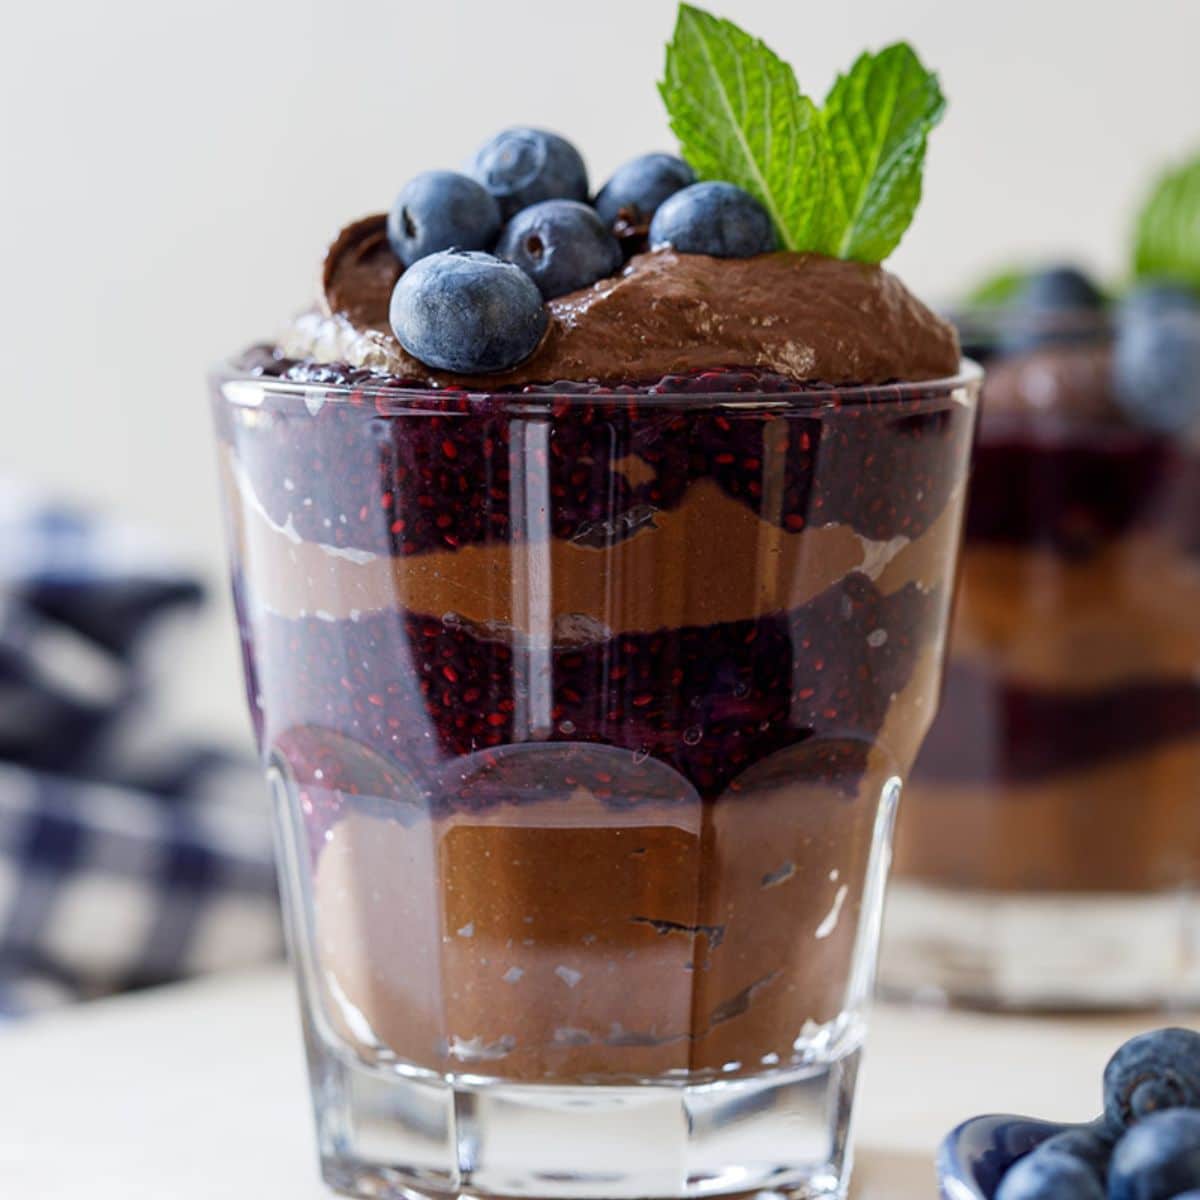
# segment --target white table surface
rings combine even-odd
[[[0,1199],[17,1200],[322,1200],[326,1195],[317,1179],[297,1015],[290,979],[280,968],[167,988],[47,1015],[0,1030]],[[1100,1073],[1109,1053],[1124,1037],[1165,1022],[1159,1017],[1018,1018],[880,1007],[874,1013],[862,1083],[856,1196],[861,1200],[930,1200],[934,1195],[931,1155],[943,1132],[965,1116],[986,1111],[1012,1111],[1065,1120],[1089,1119],[1099,1111]]]

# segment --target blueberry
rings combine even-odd
[[[506,370],[518,364],[534,351],[549,321],[536,286],[520,268],[487,254],[473,251],[442,251],[423,258],[402,274],[391,298],[390,321],[394,334],[405,350],[430,367],[467,374]]]
[[[475,180],[451,171],[429,171],[416,176],[403,187],[390,211],[387,226],[390,245],[401,262],[407,267],[431,253],[452,248],[471,250],[490,248],[500,231],[501,219],[499,207],[493,196]]]
[[[1103,319],[1104,296],[1088,277],[1074,267],[1060,266],[1031,273],[1017,290],[1007,309],[998,342],[999,353],[1006,356],[1030,354],[1046,346],[1070,345],[1103,340],[1107,326]]]
[[[1089,1126],[1065,1130],[1041,1143],[1034,1152],[1038,1155],[1056,1154],[1069,1156],[1086,1164],[1100,1180],[1104,1179],[1113,1150],[1114,1139],[1103,1118]]]
[[[1020,1159],[1004,1176],[996,1192],[995,1200],[1105,1200],[1105,1188],[1095,1173],[1086,1163],[1066,1154],[1040,1154],[1036,1151]]]
[[[544,298],[549,299],[584,287],[617,271],[623,261],[620,244],[591,207],[576,201],[548,200],[522,210],[505,227],[496,250],[498,256],[519,266],[536,283]]]
[[[641,224],[650,220],[660,205],[671,195],[695,182],[695,174],[691,167],[680,158],[664,153],[649,153],[633,159],[619,167],[596,195],[594,205],[601,219],[610,229],[624,209],[634,224]]]
[[[769,214],[759,201],[742,189],[724,182],[700,182],[677,191],[660,206],[651,223],[649,235],[651,246],[669,245],[682,253],[704,254],[719,257],[748,257],[775,249],[776,239]]]
[[[1155,317],[1172,312],[1200,312],[1200,294],[1185,285],[1168,281],[1152,281],[1137,284],[1123,297],[1120,304],[1120,315],[1122,319],[1131,319],[1142,316]]]
[[[1109,1181],[1109,1200],[1172,1200],[1181,1192],[1200,1187],[1200,1111],[1179,1108],[1148,1115],[1127,1131],[1117,1144],[1112,1160]]]
[[[1057,266],[1032,273],[1019,289],[1015,298],[1016,305],[1025,311],[1048,312],[1100,311],[1105,305],[1104,295],[1088,277],[1074,266]]]
[[[1200,310],[1169,308],[1159,312],[1129,310],[1119,322],[1115,341],[1113,367],[1116,399],[1127,416],[1139,425],[1167,434],[1183,432],[1200,420]],[[1200,1064],[1198,1060],[1196,1085],[1200,1087]]]
[[[515,127],[501,132],[479,149],[470,164],[470,174],[494,196],[500,205],[502,217],[507,219],[522,209],[543,200],[561,198],[586,201],[589,193],[586,167],[578,151],[561,136],[543,130]]]
[[[1107,1064],[1104,1073],[1104,1097],[1105,1117],[1110,1128],[1119,1131],[1145,1116],[1163,1109],[1200,1106],[1200,1033],[1183,1028],[1169,1027],[1134,1036],[1117,1050]]]

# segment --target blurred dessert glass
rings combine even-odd
[[[1200,461],[1195,418],[1200,390],[1200,318],[1194,302],[1176,288],[1145,286],[1114,307],[1061,271],[1059,303],[964,314],[959,326],[967,352],[985,361],[987,369],[944,700],[904,798],[881,969],[881,985],[890,992],[998,1007],[1099,1007],[1190,1002],[1200,993],[1200,628]]]

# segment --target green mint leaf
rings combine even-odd
[[[909,45],[900,42],[876,54],[863,53],[848,73],[837,78],[825,102],[823,114],[827,145],[827,182],[820,249],[834,256],[876,263],[891,253],[910,224],[921,195],[923,167],[927,137],[944,112],[945,102],[937,77],[926,69]]]
[[[1030,268],[1010,268],[995,272],[978,282],[966,295],[966,303],[971,306],[985,307],[1002,306],[1013,301],[1029,279],[1032,273]]]
[[[1134,273],[1139,278],[1158,278],[1175,280],[1200,288],[1200,152],[1188,162],[1165,173],[1157,183],[1143,207],[1136,223],[1134,254]]]
[[[783,246],[794,250],[813,249],[819,236],[824,150],[820,116],[813,102],[801,93],[791,67],[760,42],[733,24],[690,5],[681,3],[672,39],[667,48],[665,76],[659,87],[684,156],[701,178],[722,180],[741,186],[759,199],[770,213]]]

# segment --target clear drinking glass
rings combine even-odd
[[[1078,316],[1057,324],[994,313],[963,322],[963,340],[987,365],[944,703],[914,770],[899,826],[881,969],[885,990],[992,1007],[1072,1008],[1185,1004],[1200,1000],[1200,537],[1200,449],[1194,436],[1159,434],[1122,419],[1113,399],[1113,334],[1105,316]]]
[[[734,374],[680,381],[655,394],[581,389],[494,395],[302,384],[223,371],[213,382],[234,580],[254,722],[276,801],[284,901],[299,984],[323,1170],[330,1185],[355,1196],[677,1197],[771,1191],[794,1196],[841,1195],[849,1167],[847,1140],[898,794],[936,705],[979,378],[975,367],[950,380],[866,389],[782,388]]]

